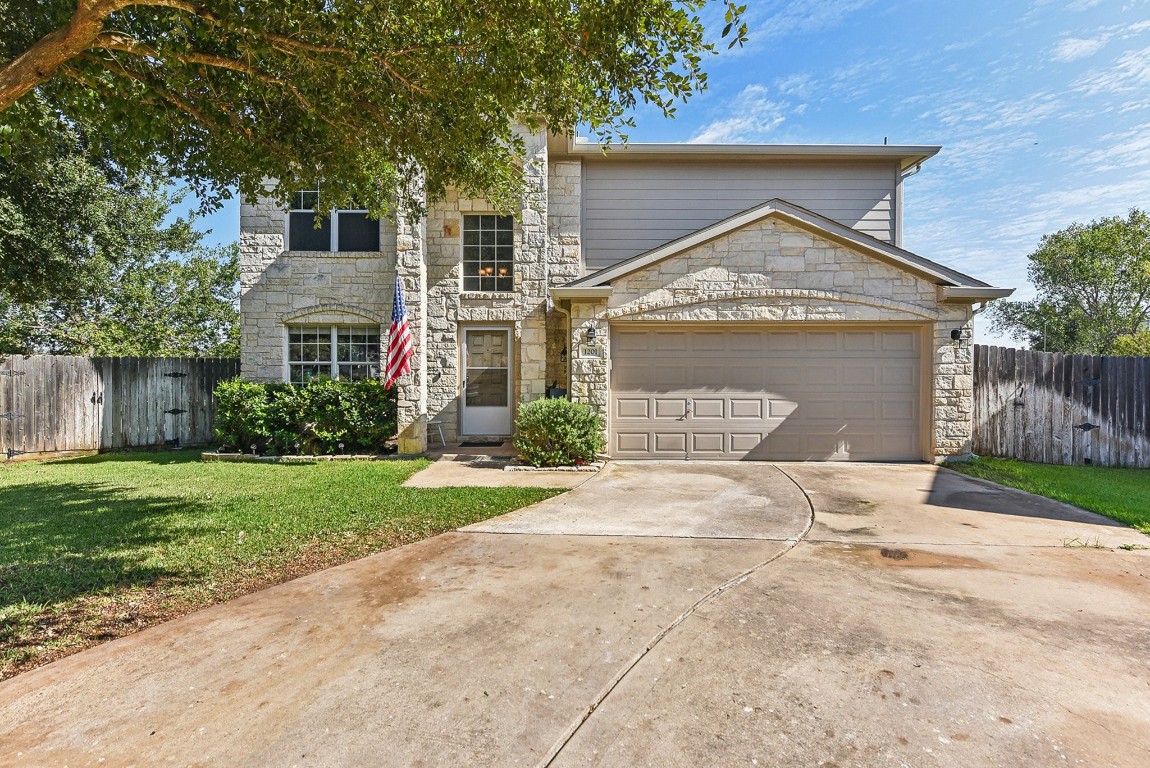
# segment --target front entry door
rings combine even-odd
[[[511,329],[464,329],[463,359],[464,376],[461,415],[461,435],[507,435],[511,433],[511,378],[510,363]]]

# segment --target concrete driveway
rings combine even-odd
[[[1150,761],[1150,552],[1115,549],[1119,544],[1150,544],[1143,535],[1080,511],[926,466],[707,464],[617,464],[574,491],[513,515],[306,577],[95,648],[0,684],[0,765],[636,765],[891,766],[1048,765],[1146,766]]]

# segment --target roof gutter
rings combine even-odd
[[[962,286],[940,286],[939,291],[940,301],[955,303],[965,303],[980,302],[1007,297],[1013,294],[1015,289],[1009,288]]]
[[[556,299],[570,299],[574,300],[587,299],[603,299],[608,297],[612,294],[613,288],[609,285],[602,286],[588,286],[554,287],[550,289],[551,296]]]
[[[567,155],[610,160],[614,158],[651,159],[666,157],[711,159],[724,158],[736,159],[749,157],[787,159],[853,159],[858,160],[899,159],[901,172],[917,167],[940,151],[942,147],[934,145],[797,144],[708,144],[676,143],[633,143],[604,145],[596,142],[578,141],[570,136],[567,141]]]

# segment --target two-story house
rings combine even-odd
[[[397,274],[402,280],[415,342],[412,374],[399,382],[400,451],[414,454],[428,448],[428,421],[450,441],[510,436],[516,406],[558,388],[599,409],[606,424],[609,456],[623,459],[929,460],[969,453],[972,429],[972,321],[974,306],[1009,293],[901,248],[905,182],[939,146],[629,144],[604,153],[598,145],[529,133],[523,167],[529,193],[514,215],[501,215],[482,200],[449,193],[416,222],[371,221],[363,211],[334,211],[321,229],[313,227],[317,191],[302,191],[289,212],[261,199],[241,201],[242,371],[250,379],[300,381],[318,375],[378,376]]]

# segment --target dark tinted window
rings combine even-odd
[[[369,218],[366,213],[350,212],[338,212],[338,251],[378,251],[380,245],[379,232],[380,228],[378,219]]]
[[[311,210],[304,211],[292,211],[289,215],[289,240],[288,249],[298,251],[329,251],[331,247],[331,220],[327,216],[322,217],[320,229],[315,227],[315,212]]]

